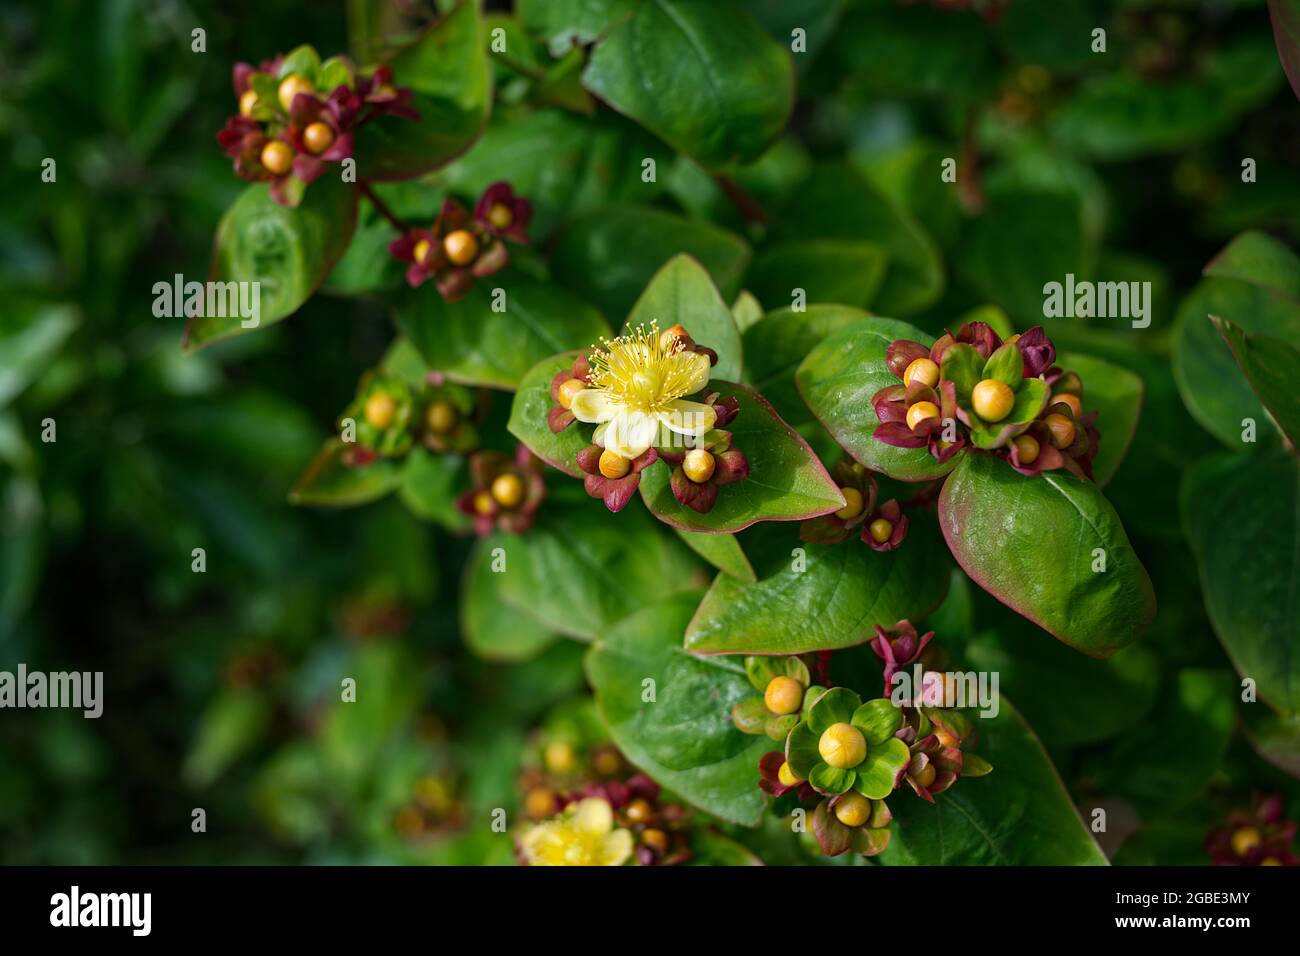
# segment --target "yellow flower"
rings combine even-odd
[[[634,842],[632,832],[626,829],[615,829],[613,811],[609,803],[602,798],[590,797],[582,800],[555,819],[535,825],[523,834],[520,841],[524,856],[530,865],[547,866],[620,866],[632,855]]]
[[[603,342],[605,347],[591,354],[587,388],[576,393],[569,408],[579,421],[598,424],[593,441],[625,459],[635,459],[652,446],[666,446],[672,443],[671,433],[697,437],[712,429],[716,416],[712,406],[682,399],[699,391],[708,384],[711,366],[707,356],[684,349],[684,341],[673,336],[662,342],[656,324],[649,329],[638,327],[634,333]]]

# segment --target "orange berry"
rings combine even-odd
[[[279,101],[283,109],[288,113],[297,94],[301,93],[315,93],[315,88],[311,81],[301,74],[290,74],[281,81],[277,93]]]
[[[418,265],[423,263],[430,250],[430,242],[426,239],[420,239],[416,244],[413,251],[413,259]]]
[[[579,379],[573,378],[567,380],[561,384],[558,390],[558,400],[560,405],[565,409],[569,409],[577,393],[587,388],[587,383]]]
[[[894,528],[891,522],[883,518],[878,518],[870,522],[869,527],[869,533],[875,542],[882,544],[889,540],[892,535]]]
[[[242,116],[250,116],[258,101],[257,93],[253,89],[248,89],[239,97],[239,111]]]
[[[919,382],[923,385],[933,388],[937,385],[940,377],[940,367],[930,358],[923,357],[913,360],[906,368],[903,375],[903,381],[905,385],[910,385],[914,382]]]
[[[514,217],[512,209],[508,206],[502,203],[495,203],[489,209],[487,215],[487,219],[492,226],[499,230],[503,230],[508,228],[512,225]]]
[[[392,424],[396,414],[396,404],[393,398],[385,392],[376,392],[367,398],[364,407],[364,414],[367,423],[377,429],[387,429]]]
[[[521,478],[512,472],[506,472],[496,477],[491,486],[491,493],[493,498],[502,507],[508,509],[515,508],[523,501],[525,490],[524,484]]]
[[[870,816],[871,810],[871,803],[869,799],[853,791],[849,791],[841,796],[835,805],[834,812],[837,819],[847,827],[857,827],[866,823]]]
[[[631,467],[631,461],[607,449],[601,452],[598,465],[600,473],[605,477],[612,480],[618,480],[627,475]]]
[[[1037,458],[1040,452],[1039,442],[1032,435],[1024,434],[1013,439],[1013,443],[1017,449],[1020,462],[1025,465],[1032,464]]]
[[[767,708],[771,713],[781,716],[792,714],[799,710],[802,705],[804,694],[804,687],[799,681],[787,676],[777,676],[770,681],[764,693],[764,701]]]
[[[326,123],[318,121],[309,124],[303,131],[303,142],[309,152],[315,155],[319,155],[329,149],[334,142],[335,136],[333,129]]]
[[[682,466],[687,478],[696,483],[703,483],[708,481],[714,473],[716,468],[716,460],[711,453],[703,449],[692,449],[686,455]]]
[[[457,411],[451,403],[440,398],[431,403],[426,410],[425,417],[426,425],[429,431],[435,434],[446,434],[455,426],[458,418]]]
[[[271,173],[276,176],[283,175],[289,171],[292,165],[293,153],[290,145],[278,140],[271,140],[264,145],[260,155],[261,164]]]
[[[986,379],[979,382],[972,391],[971,402],[975,413],[982,419],[989,422],[997,422],[1006,417],[1011,411],[1015,401],[1015,395],[1011,388],[1003,382],[992,379]]]
[[[940,417],[940,409],[933,402],[925,401],[918,401],[907,410],[906,421],[909,427],[914,430],[924,420]]]
[[[455,265],[462,266],[470,264],[476,258],[479,249],[477,240],[472,233],[467,230],[461,229],[450,233],[444,238],[443,243],[444,250],[449,260]]]
[[[1079,396],[1068,392],[1061,392],[1052,396],[1049,402],[1049,406],[1061,403],[1066,404],[1070,409],[1073,416],[1077,419],[1082,413],[1082,404]]]
[[[834,513],[837,518],[847,521],[857,517],[862,512],[864,505],[864,499],[862,493],[856,488],[843,486],[840,490],[846,501],[846,505]]]
[[[1053,413],[1048,415],[1044,421],[1050,432],[1052,444],[1058,449],[1066,448],[1074,442],[1076,432],[1074,422],[1068,417],[1059,413]]]

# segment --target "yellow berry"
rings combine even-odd
[[[1069,417],[1059,413],[1053,413],[1048,415],[1044,421],[1050,432],[1052,444],[1059,449],[1067,448],[1075,441],[1075,424]]]
[[[496,477],[492,483],[491,490],[492,497],[504,508],[509,509],[517,507],[523,500],[525,490],[523,481],[518,475],[511,472],[506,472]]]
[[[629,802],[624,811],[625,815],[630,822],[635,823],[642,823],[647,821],[653,813],[653,809],[647,800],[643,798],[636,798]]]
[[[546,746],[543,755],[545,766],[553,773],[562,774],[571,771],[575,765],[575,754],[572,745],[564,741],[554,741]]]
[[[241,115],[250,116],[258,101],[257,93],[253,89],[248,89],[239,97],[239,111]]]
[[[1070,408],[1072,415],[1076,418],[1082,414],[1082,404],[1079,396],[1068,392],[1061,392],[1052,396],[1048,404],[1052,405],[1061,403],[1065,404]]]
[[[426,426],[430,432],[441,435],[451,431],[456,424],[458,416],[455,408],[451,403],[443,399],[438,399],[431,403],[426,410],[425,417]]]
[[[315,87],[304,75],[294,73],[284,78],[278,88],[278,99],[283,109],[287,112],[291,109],[292,103],[296,95],[300,93],[315,93]]]
[[[288,172],[292,164],[293,155],[291,147],[287,144],[278,140],[272,140],[265,144],[260,155],[261,164],[271,173],[277,177]]]
[[[870,522],[869,527],[869,533],[874,541],[879,544],[886,542],[892,535],[894,528],[891,522],[883,518],[878,518]]]
[[[631,466],[631,461],[607,449],[601,452],[599,460],[599,471],[605,477],[612,480],[618,480],[627,475]]]
[[[426,239],[420,239],[416,244],[413,251],[413,260],[418,264],[422,264],[429,252],[430,248],[430,242]]]
[[[855,767],[866,758],[866,744],[865,739],[859,730],[848,723],[841,722],[832,725],[821,735],[818,746],[821,757],[831,768],[844,769]]]
[[[1268,857],[1260,861],[1259,866],[1282,866],[1281,861],[1274,857]]]
[[[531,819],[538,820],[553,816],[558,810],[558,804],[554,793],[546,787],[539,787],[528,792],[525,799],[525,813]]]
[[[597,750],[592,759],[594,769],[598,775],[607,777],[617,774],[622,768],[622,762],[618,753],[612,748]]]
[[[1015,399],[1015,395],[1011,388],[1003,382],[992,379],[986,379],[979,382],[972,391],[971,400],[974,411],[982,419],[989,422],[996,422],[1002,420],[1011,412]]]
[[[918,401],[907,410],[906,421],[910,429],[915,429],[923,420],[940,417],[940,410],[934,403],[927,401]]]
[[[666,853],[669,847],[669,843],[667,835],[664,831],[657,828],[647,828],[641,835],[641,842],[646,846],[660,854]]]
[[[863,825],[869,819],[871,812],[871,803],[869,799],[853,791],[849,791],[841,796],[835,805],[834,812],[837,819],[847,827],[857,827]]]
[[[803,702],[804,688],[800,682],[788,676],[777,676],[770,681],[764,693],[764,701],[768,710],[774,714],[782,716],[794,713],[799,710]]]
[[[309,124],[303,131],[303,142],[309,152],[315,155],[319,155],[329,149],[335,139],[334,131],[329,125],[323,122],[318,121]]]
[[[1040,443],[1031,435],[1025,434],[1012,439],[1017,450],[1020,463],[1025,465],[1032,464],[1040,454]]]
[[[571,407],[573,400],[577,393],[587,388],[587,384],[580,379],[572,378],[562,383],[558,390],[558,399],[559,403],[563,408],[568,409]]]
[[[474,235],[467,230],[462,229],[453,231],[446,236],[443,241],[444,250],[448,258],[454,265],[463,266],[473,262],[478,253],[478,242]]]
[[[937,771],[933,763],[927,762],[926,766],[920,771],[913,775],[913,780],[922,788],[928,788],[934,781],[937,774]]]
[[[376,392],[366,400],[364,408],[365,419],[369,425],[377,429],[387,429],[392,423],[396,414],[396,404],[393,398],[386,392]]]
[[[840,491],[846,500],[846,505],[834,513],[836,517],[846,521],[857,517],[862,512],[864,505],[863,495],[858,489],[851,487],[842,487]]]
[[[475,494],[473,501],[473,506],[476,513],[486,516],[491,515],[495,509],[495,504],[489,490],[482,490]]]
[[[497,229],[502,230],[509,228],[513,222],[513,213],[510,207],[502,203],[496,203],[490,207],[487,214],[487,218],[490,224]]]
[[[1005,339],[1004,344],[1009,344],[1017,342],[1021,337],[1021,333],[1015,333]]]
[[[794,786],[803,782],[793,771],[787,762],[783,762],[778,771],[778,779],[785,787]]]
[[[903,377],[904,385],[910,385],[916,382],[931,388],[936,386],[940,377],[940,368],[934,361],[928,358],[923,357],[914,360],[906,367]]]
[[[1232,834],[1231,843],[1234,854],[1239,857],[1244,857],[1251,851],[1258,847],[1262,843],[1261,835],[1258,829],[1252,826],[1237,828]]]
[[[683,462],[683,469],[688,479],[696,483],[702,483],[708,481],[715,472],[716,462],[712,454],[705,449],[692,449],[687,453]]]

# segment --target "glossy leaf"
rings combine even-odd
[[[624,327],[624,331],[641,326],[648,328],[655,322],[662,331],[681,324],[698,344],[712,348],[718,355],[718,362],[712,367],[711,378],[726,380],[739,380],[742,366],[741,335],[730,310],[719,294],[708,273],[700,263],[684,253],[675,257],[658,270],[631,310]]]
[[[413,513],[426,520],[434,521],[453,531],[467,531],[471,524],[470,518],[455,507],[456,499],[469,486],[470,481],[465,459],[458,455],[434,453],[418,446],[409,452],[402,467],[401,483],[398,489],[400,498]]]
[[[495,535],[478,542],[466,563],[460,607],[461,632],[468,647],[485,659],[511,662],[531,659],[556,640],[558,636],[525,612],[507,603],[500,595],[500,584],[506,573],[492,571],[493,548],[508,546],[509,540],[505,535]]]
[[[869,469],[903,481],[919,481],[939,477],[952,470],[959,456],[939,465],[925,448],[903,449],[875,440],[874,433],[879,421],[870,400],[881,388],[901,384],[885,364],[886,349],[894,340],[907,339],[931,346],[934,337],[911,325],[893,319],[871,318],[843,328],[825,338],[806,356],[794,375],[798,388],[809,408],[840,445]]]
[[[1148,625],[1155,611],[1154,593],[1146,571],[1133,550],[1116,512],[1093,483],[1056,471],[1029,478],[1014,471],[1008,463],[992,456],[968,454],[944,484],[939,503],[939,520],[951,552],[969,576],[992,595],[1072,647],[1094,657],[1106,657],[1135,640]]]
[[[629,16],[637,0],[519,0],[516,6],[520,20],[529,31],[541,37],[547,42],[552,54],[559,57],[575,46],[584,46],[603,36],[616,22]]]
[[[1059,775],[1031,729],[1003,695],[997,717],[978,717],[975,711],[968,711],[978,736],[977,752],[992,763],[994,771],[980,778],[960,778],[952,788],[937,796],[934,806],[923,802],[905,788],[887,802],[894,815],[893,836],[887,850],[876,859],[884,865],[977,866],[1004,865],[1107,865],[1107,861],[1067,794]]]
[[[243,326],[254,319],[240,313],[238,293],[224,297],[225,308],[215,307],[212,312],[225,311],[227,315],[205,314],[191,317],[186,326],[185,343],[188,350],[278,322],[293,313],[313,294],[348,247],[356,224],[357,189],[331,176],[323,176],[308,187],[298,207],[281,206],[272,199],[266,184],[250,184],[223,216],[217,229],[210,281],[217,283],[257,283],[257,325]],[[249,295],[254,287],[245,286]]]
[[[1300,470],[1296,458],[1279,449],[1260,454],[1223,454],[1207,458],[1185,473],[1180,495],[1184,526],[1199,567],[1205,603],[1216,633],[1240,675],[1255,680],[1260,697],[1283,714],[1300,713],[1300,608],[1294,598],[1300,571]]]
[[[300,477],[289,494],[289,503],[297,505],[339,507],[346,507],[365,504],[383,497],[396,489],[402,482],[402,463],[392,459],[382,459],[361,467],[353,467],[343,462],[344,453],[355,446],[351,446],[334,437],[328,440]]]
[[[645,0],[634,7],[631,16],[617,23],[594,50],[583,78],[587,88],[608,105],[645,126],[673,146],[712,168],[748,163],[758,158],[783,130],[793,106],[794,89],[792,61],[788,50],[771,39],[757,22],[729,0],[701,3],[678,0]]]
[[[891,627],[903,618],[919,621],[941,604],[947,591],[949,562],[931,521],[916,517],[903,544],[894,552],[878,553],[855,539],[836,545],[813,545],[791,541],[806,552],[799,570],[790,552],[778,553],[762,565],[757,583],[746,583],[726,575],[717,576],[685,633],[686,648],[699,653],[794,654],[852,646],[871,640],[876,625]]]
[[[584,474],[576,465],[575,456],[590,444],[590,436],[580,423],[574,423],[559,433],[553,433],[548,424],[548,413],[555,404],[550,394],[551,381],[559,371],[570,369],[581,351],[570,351],[544,359],[531,368],[520,381],[512,402],[508,430],[535,454],[553,467],[574,478],[581,478]]]
[[[42,304],[26,308],[10,309],[6,320],[0,320],[0,409],[24,389],[52,361],[79,323],[77,312],[72,306],[54,304]]]
[[[714,567],[739,580],[752,582],[756,580],[755,572],[746,553],[735,535],[729,534],[684,531],[679,529],[674,529],[688,547]]]
[[[797,428],[814,419],[795,385],[795,371],[811,349],[830,334],[852,323],[868,317],[868,313],[860,309],[845,306],[812,304],[802,311],[786,308],[767,313],[745,330],[742,339],[745,349],[747,378],[772,404],[785,420]]]
[[[517,388],[528,371],[544,358],[569,349],[585,348],[609,334],[609,326],[597,310],[551,283],[539,280],[518,269],[509,269],[479,282],[463,299],[447,303],[431,282],[409,291],[393,309],[398,327],[418,350],[430,368],[444,374],[450,381],[507,389]],[[504,311],[496,311],[497,288],[503,291]]]
[[[1296,386],[1300,379],[1300,351],[1290,342],[1269,336],[1251,336],[1233,323],[1212,315],[1211,321],[1228,344],[1238,364],[1257,396],[1294,447],[1300,447],[1300,401],[1297,397]]]
[[[1104,487],[1119,468],[1128,450],[1137,427],[1144,397],[1144,384],[1137,375],[1119,366],[1093,357],[1070,352],[1058,353],[1057,365],[1063,369],[1076,372],[1083,382],[1083,404],[1085,412],[1098,411],[1096,426],[1102,437],[1093,464],[1093,477],[1099,487]]]
[[[747,282],[761,300],[771,302],[791,301],[796,290],[803,290],[805,302],[866,306],[872,303],[886,275],[888,258],[884,248],[872,242],[830,239],[802,239],[775,243],[762,247],[756,255]]]
[[[671,468],[662,459],[643,471],[639,490],[649,510],[665,522],[680,530],[737,532],[759,521],[803,520],[843,508],[844,497],[806,441],[777,415],[765,399],[747,386],[712,379],[710,388],[740,400],[740,414],[726,427],[733,435],[732,445],[741,450],[749,461],[749,477],[719,489],[715,506],[703,515],[679,503],[670,488]]]
[[[757,786],[759,758],[774,747],[768,738],[744,735],[732,725],[730,714],[733,705],[754,694],[739,659],[703,658],[686,652],[679,639],[699,597],[696,593],[679,594],[630,615],[597,639],[586,657],[586,671],[600,710],[615,742],[631,762],[686,801],[722,819],[751,827],[759,824],[767,798]]]

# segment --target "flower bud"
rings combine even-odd
[[[647,821],[653,813],[653,809],[648,801],[643,798],[638,797],[629,802],[624,811],[625,815],[630,822],[635,823],[642,823]]]
[[[787,762],[783,762],[778,770],[778,780],[785,786],[790,787],[795,786],[803,782],[793,771]]]
[[[473,506],[476,513],[480,515],[489,516],[495,511],[495,505],[491,493],[487,490],[483,490],[476,493],[473,499]]]
[[[676,324],[670,328],[663,331],[660,336],[660,348],[666,351],[673,347],[674,343],[680,340],[684,341],[689,337],[686,328],[680,324]]]
[[[607,449],[600,454],[598,466],[601,474],[608,479],[617,480],[627,475],[631,466],[631,461]]]
[[[263,167],[273,175],[278,176],[283,175],[289,171],[292,165],[293,153],[290,145],[278,140],[271,140],[264,145],[260,155],[260,160]]]
[[[682,466],[687,478],[696,483],[703,483],[709,480],[714,473],[716,466],[716,461],[711,453],[703,449],[692,449],[686,455]]]
[[[1050,432],[1052,444],[1058,449],[1066,448],[1072,444],[1075,438],[1075,424],[1069,417],[1059,413],[1051,413],[1044,420]]]
[[[906,421],[909,427],[914,430],[923,420],[940,417],[940,410],[933,402],[925,401],[918,401],[909,408],[906,414]]]
[[[1082,402],[1078,395],[1067,392],[1060,392],[1053,395],[1049,402],[1049,406],[1060,403],[1066,404],[1070,408],[1072,415],[1076,418],[1082,414]]]
[[[553,741],[547,745],[543,753],[543,760],[548,770],[553,773],[560,774],[567,773],[573,769],[575,764],[575,755],[572,745],[565,741]]]
[[[431,433],[439,435],[448,433],[455,427],[458,417],[455,407],[449,402],[443,399],[438,399],[431,403],[426,410],[425,417],[426,426]]]
[[[382,430],[387,429],[392,424],[396,414],[396,404],[393,398],[386,392],[376,392],[368,397],[364,406],[364,415],[367,423],[374,428]]]
[[[927,788],[932,785],[938,773],[932,761],[927,763],[919,772],[911,775],[914,782],[923,789]]]
[[[333,144],[335,137],[333,129],[326,123],[318,121],[309,124],[303,131],[303,142],[309,152],[314,155],[318,155],[326,151]]]
[[[904,385],[910,385],[915,381],[927,387],[932,388],[936,386],[940,377],[940,367],[930,358],[921,357],[914,360],[906,367],[903,376]]]
[[[669,842],[667,834],[664,831],[657,828],[647,828],[641,835],[641,843],[659,854],[665,854],[669,848]]]
[[[834,814],[841,823],[849,827],[858,827],[867,822],[871,813],[871,803],[869,799],[853,791],[849,791],[840,796],[834,807]]]
[[[829,727],[820,737],[818,747],[822,759],[831,767],[837,769],[845,769],[857,766],[866,758],[866,742],[861,732],[849,723],[839,722]]]
[[[487,215],[488,222],[495,228],[499,230],[503,230],[508,228],[513,224],[514,215],[511,207],[503,203],[495,203],[489,209]]]
[[[989,422],[996,422],[1002,420],[1011,412],[1015,399],[1015,395],[1011,388],[1003,382],[992,379],[983,379],[972,389],[971,400],[973,409],[980,418]]]
[[[874,541],[878,544],[882,544],[889,540],[893,533],[894,528],[893,524],[886,519],[882,518],[877,518],[870,522],[868,527],[869,533]]]
[[[573,400],[577,393],[587,388],[587,383],[578,378],[571,378],[562,383],[558,390],[558,401],[561,406],[566,409],[571,408]]]
[[[283,109],[288,112],[296,95],[300,93],[315,93],[315,87],[304,75],[295,73],[284,78],[278,88],[278,99]]]
[[[846,500],[846,505],[834,513],[837,518],[847,521],[857,517],[862,512],[864,505],[863,495],[858,489],[851,487],[842,487],[840,491]]]
[[[1004,340],[1004,344],[1012,344],[1018,341],[1021,337],[1021,333],[1015,333]]]
[[[430,251],[430,242],[426,239],[420,239],[416,244],[413,251],[413,259],[415,263],[422,264]]]
[[[239,97],[239,111],[242,116],[250,116],[258,101],[257,93],[253,89],[248,89]]]
[[[443,243],[444,250],[448,258],[454,265],[461,266],[467,265],[474,261],[479,251],[478,242],[472,233],[467,230],[461,229],[450,233],[444,238]]]
[[[512,472],[507,472],[495,477],[491,487],[491,495],[501,507],[508,509],[515,508],[522,502],[525,490],[522,479]]]
[[[799,710],[802,704],[804,693],[803,685],[793,678],[786,676],[777,676],[770,681],[764,693],[764,701],[768,710],[774,714],[782,716],[794,713]]]
[[[1023,434],[1012,440],[1017,450],[1020,463],[1025,465],[1032,464],[1038,457],[1040,450],[1039,442],[1031,435]]]
[[[553,815],[558,812],[558,804],[553,792],[544,786],[528,791],[525,800],[525,813],[530,819],[537,820],[544,819]]]
[[[1234,831],[1231,837],[1231,843],[1234,854],[1240,857],[1244,857],[1261,844],[1261,835],[1258,829],[1252,826],[1245,826]]]

